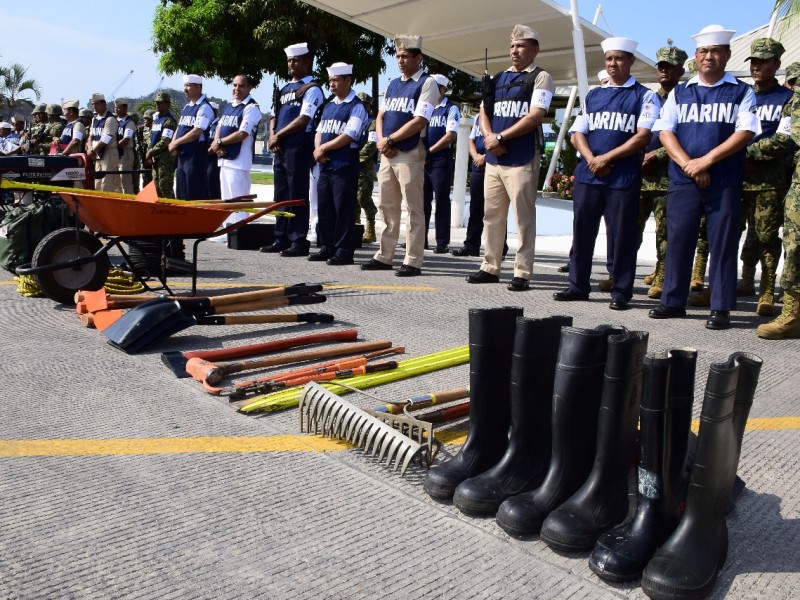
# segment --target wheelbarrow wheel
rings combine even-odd
[[[75,292],[79,290],[98,290],[102,288],[108,276],[110,264],[107,254],[96,256],[94,261],[77,266],[37,273],[34,276],[36,282],[47,297],[63,304],[73,304]],[[64,228],[52,232],[43,238],[37,246],[32,257],[32,267],[36,268],[58,263],[68,262],[92,256],[102,248],[101,241],[87,231]]]

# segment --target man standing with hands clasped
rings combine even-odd
[[[668,243],[665,264],[665,283],[660,305],[649,312],[649,317],[657,319],[684,317],[700,218],[705,214],[710,253],[711,314],[705,325],[707,329],[717,330],[730,328],[729,311],[736,307],[737,250],[740,233],[739,217],[744,174],[745,148],[750,140],[762,130],[755,111],[756,99],[752,88],[724,71],[731,54],[730,41],[735,31],[711,24],[692,37],[696,43],[695,58],[699,74],[672,90],[654,127],[670,158],[667,222]]]
[[[484,97],[479,117],[480,127],[483,132],[486,150],[484,230],[484,259],[479,271],[467,278],[468,283],[498,283],[506,234],[509,203],[514,210],[520,244],[515,258],[514,275],[508,286],[509,291],[523,291],[529,289],[535,255],[536,215],[535,205],[541,155],[543,148],[542,120],[548,111],[555,87],[552,77],[534,63],[539,51],[538,35],[532,28],[517,24],[511,32],[510,53],[511,67],[494,78],[495,86],[493,98]]]

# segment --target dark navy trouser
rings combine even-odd
[[[323,165],[320,171],[317,187],[318,199],[318,239],[322,252],[333,254],[345,258],[352,258],[354,250],[353,233],[358,186],[359,164],[357,158],[345,168],[335,170],[327,168]]]
[[[696,248],[701,216],[705,215],[709,249],[709,285],[711,292],[711,310],[732,310],[736,308],[737,258],[740,233],[739,218],[741,199],[741,187],[710,187],[703,190],[693,183],[681,184],[670,183],[668,190],[667,233],[668,241],[665,262],[665,279],[661,302],[664,306],[685,307],[687,303],[693,263]]]
[[[194,152],[188,152],[184,154],[178,153],[175,176],[176,182],[176,198],[186,200],[203,200],[210,199],[207,177],[207,146],[204,141],[197,144]]]
[[[450,193],[453,177],[453,159],[448,157],[443,159],[427,160],[425,167],[424,196],[424,204],[426,228],[426,238],[429,229],[434,195],[436,203],[435,236],[437,246],[448,246],[450,241],[450,232],[451,206]]]
[[[275,155],[273,164],[274,182],[274,198],[275,202],[289,200],[305,200],[304,205],[290,207],[285,210],[294,213],[294,217],[277,217],[275,228],[275,243],[287,247],[291,245],[301,249],[309,249],[307,238],[309,223],[309,202],[310,170],[313,164],[313,138],[311,134],[306,134],[298,144],[284,147],[282,153]]]

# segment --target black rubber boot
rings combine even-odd
[[[680,519],[679,504],[694,393],[694,381],[697,351],[680,349],[646,356],[644,360],[644,380],[640,414],[640,459],[638,471],[637,510],[632,520],[611,530],[600,537],[589,560],[590,569],[605,581],[622,582],[638,579],[655,551],[675,529]]]
[[[596,443],[597,424],[606,358],[608,335],[622,332],[625,328],[602,325],[595,329],[563,328],[554,383],[551,426],[552,436],[551,460],[545,480],[539,488],[510,497],[502,503],[497,513],[497,524],[510,535],[523,536],[539,533],[544,518],[578,489],[587,478],[592,468]]]
[[[517,317],[522,316],[523,309],[518,307],[504,307],[489,309],[469,309],[470,374],[470,417],[469,432],[466,441],[456,456],[440,465],[432,468],[426,475],[423,488],[433,499],[448,500],[452,498],[457,486],[466,479],[482,473],[497,463],[506,451],[510,424],[510,380],[511,362]]]
[[[656,552],[643,572],[641,589],[651,598],[666,600],[704,598],[711,593],[727,557],[728,535],[725,512],[737,470],[742,434],[761,366],[761,360],[749,354],[733,354],[726,363],[711,364],[701,415],[696,462],[693,464],[685,511],[676,530]],[[740,380],[743,387],[742,393],[737,392]]]
[[[649,336],[647,332],[635,331],[609,337],[602,398],[598,421],[597,443],[593,467],[588,478],[577,492],[548,515],[541,528],[541,539],[552,548],[565,552],[591,551],[600,535],[624,519],[628,511],[628,478],[635,445],[637,423],[642,392],[643,364]]]
[[[553,387],[561,328],[572,326],[572,317],[554,316],[544,319],[518,318],[511,367],[511,431],[508,447],[500,462],[484,473],[466,480],[457,487],[453,500],[454,504],[462,513],[473,516],[493,516],[504,499],[539,486],[544,478],[549,464],[551,448],[550,428]]]

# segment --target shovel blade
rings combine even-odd
[[[182,311],[179,302],[166,298],[156,298],[131,309],[103,332],[109,344],[129,354],[134,354],[194,324],[196,319]]]

